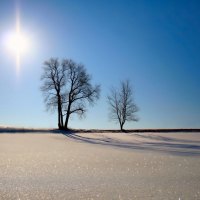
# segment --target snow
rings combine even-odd
[[[146,200],[167,199],[200,199],[200,133],[94,133],[60,134],[44,133],[33,133],[29,132],[26,134],[22,133],[0,134],[0,199],[106,199],[142,199]]]

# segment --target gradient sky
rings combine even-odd
[[[53,0],[23,0],[19,1],[1,0],[0,5],[0,92],[0,125],[6,125],[32,127],[43,127],[50,128],[58,126],[56,113],[46,113],[42,95],[39,89],[41,84],[40,80],[43,62],[51,57],[66,58],[71,58],[84,64],[93,78],[93,83],[101,83],[101,97],[94,107],[88,107],[88,112],[85,119],[81,120],[74,116],[70,122],[69,126],[75,128],[119,128],[118,125],[108,120],[108,108],[106,97],[111,86],[117,86],[120,80],[129,79],[133,85],[136,104],[140,107],[138,114],[140,121],[126,124],[124,128],[200,128],[200,122],[200,5],[200,1],[188,0],[177,1],[173,0],[160,1],[150,0],[110,0],[106,1],[80,0]],[[21,66],[17,75],[15,57],[3,46],[5,34],[15,29],[16,19],[16,9],[20,14],[21,29],[30,39],[31,43],[29,49],[21,58]]]

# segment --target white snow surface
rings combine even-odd
[[[200,133],[75,133],[71,134],[51,133],[9,133],[4,134],[2,129],[0,136],[0,200],[23,200],[70,199],[74,200],[83,199],[122,199],[126,200],[130,199],[147,200],[176,200],[200,199]]]

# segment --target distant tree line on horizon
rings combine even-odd
[[[80,118],[84,116],[88,105],[92,105],[99,99],[100,95],[100,85],[92,85],[91,78],[83,64],[78,64],[70,59],[64,59],[60,62],[57,58],[51,58],[44,62],[43,71],[41,78],[42,83],[41,90],[44,96],[44,101],[46,105],[47,110],[57,111],[58,119],[58,128],[67,130],[69,122],[70,116],[73,114],[77,114]],[[120,83],[120,88],[112,88],[109,95],[107,97],[110,110],[110,119],[119,123],[121,131],[126,121],[139,121],[135,114],[138,110],[138,108],[134,102],[133,96],[133,92],[129,81],[125,80]]]

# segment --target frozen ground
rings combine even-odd
[[[6,134],[0,133],[0,200],[17,200],[70,199],[76,200],[81,199],[96,199],[153,200],[196,200],[200,199],[200,133],[129,133],[125,134],[119,133],[83,133],[66,135],[49,133],[16,133]]]

